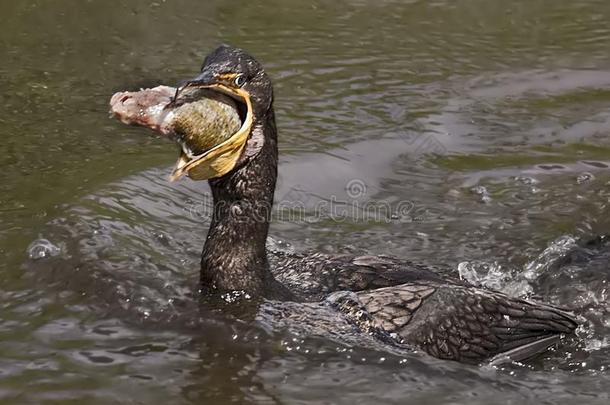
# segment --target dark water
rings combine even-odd
[[[609,248],[603,244],[579,249],[574,241],[609,232],[610,168],[610,3],[600,0],[568,1],[424,1],[276,2],[120,1],[0,1],[1,31],[0,197],[0,393],[2,403],[229,403],[419,403],[423,404],[552,403],[608,404],[610,355]],[[257,308],[211,307],[197,300],[198,255],[207,229],[208,186],[184,180],[172,185],[166,180],[177,153],[171,145],[109,119],[107,102],[113,91],[176,82],[195,73],[205,53],[222,41],[246,48],[263,62],[274,81],[281,142],[280,182],[270,248],[392,254],[429,264],[518,296],[539,296],[547,301],[574,308],[584,323],[577,338],[528,365],[474,367],[436,360],[419,353],[400,352],[347,332],[320,306],[292,306],[268,302]],[[306,326],[317,316],[321,332]]]

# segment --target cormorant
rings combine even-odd
[[[183,152],[173,174],[173,179],[185,174],[196,180],[209,180],[213,198],[213,214],[201,258],[201,288],[210,294],[239,290],[253,296],[260,296],[272,299],[311,301],[329,297],[334,306],[363,331],[373,332],[399,342],[416,346],[439,358],[475,363],[501,356],[516,360],[523,360],[541,352],[557,341],[560,335],[573,332],[577,326],[574,316],[562,309],[549,305],[513,298],[499,292],[472,286],[461,280],[443,277],[421,266],[386,256],[337,256],[320,254],[302,255],[280,254],[270,266],[266,245],[277,175],[278,154],[272,83],[261,65],[245,51],[228,46],[220,46],[206,57],[200,75],[177,88],[176,96],[189,88],[205,88],[228,95],[238,103],[243,122],[241,129],[227,141],[198,156],[188,156]]]

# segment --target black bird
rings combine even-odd
[[[325,298],[362,330],[393,341],[416,346],[439,358],[476,363],[496,357],[524,360],[543,351],[558,340],[561,334],[571,334],[578,325],[572,314],[554,306],[512,298],[500,292],[474,287],[460,280],[447,278],[409,262],[383,256],[288,255],[268,257],[266,244],[276,182],[278,154],[272,83],[261,65],[243,50],[227,46],[221,46],[208,55],[203,64],[201,74],[178,89],[177,94],[189,87],[208,88],[233,97],[240,106],[244,124],[230,142],[222,145],[211,155],[189,160],[184,158],[174,172],[174,178],[186,173],[195,180],[209,179],[214,201],[214,211],[201,259],[201,281],[203,290],[211,294],[239,290],[249,294],[273,299],[311,301]]]

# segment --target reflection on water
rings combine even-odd
[[[0,97],[4,108],[0,118],[2,180],[0,184],[0,307],[0,398],[14,402],[65,401],[173,403],[230,402],[292,403],[329,402],[337,403],[404,402],[405,398],[424,403],[552,402],[607,403],[609,352],[608,247],[604,239],[581,247],[574,241],[608,233],[610,96],[608,3],[603,1],[553,2],[544,1],[314,2],[277,1],[270,4],[180,1],[116,3],[30,0],[0,3],[0,13],[9,17],[1,29]],[[108,97],[116,90],[176,82],[195,73],[205,52],[222,41],[244,47],[260,58],[274,79],[282,155],[276,202],[299,218],[278,212],[271,230],[270,249],[391,254],[424,263],[516,295],[535,295],[553,303],[575,307],[583,322],[578,339],[528,365],[511,365],[501,369],[468,367],[386,347],[351,332],[320,304],[305,306],[267,302],[251,307],[216,307],[200,302],[196,292],[199,255],[208,222],[205,214],[209,196],[205,183],[166,181],[176,151],[138,128],[126,128],[108,118]],[[319,209],[329,202],[389,208],[386,216],[335,215]]]

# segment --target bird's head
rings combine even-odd
[[[209,54],[205,59],[199,75],[194,79],[186,83],[191,86],[200,86],[215,89],[235,98],[239,102],[249,99],[252,105],[255,120],[261,118],[268,112],[273,100],[273,91],[270,79],[260,64],[250,55],[241,49],[222,45]]]
[[[243,157],[254,156],[261,147],[264,140],[263,134],[253,134],[258,124],[264,122],[272,114],[273,92],[271,81],[260,64],[250,55],[241,49],[223,45],[210,53],[205,59],[199,75],[192,79],[184,82],[176,91],[176,98],[184,90],[190,88],[204,88],[223,93],[236,100],[242,119],[242,125],[238,132],[200,157],[193,159],[181,158],[174,171],[172,178],[177,178],[186,173],[194,180],[203,180],[221,176],[231,171]],[[260,139],[250,139],[254,136]]]

